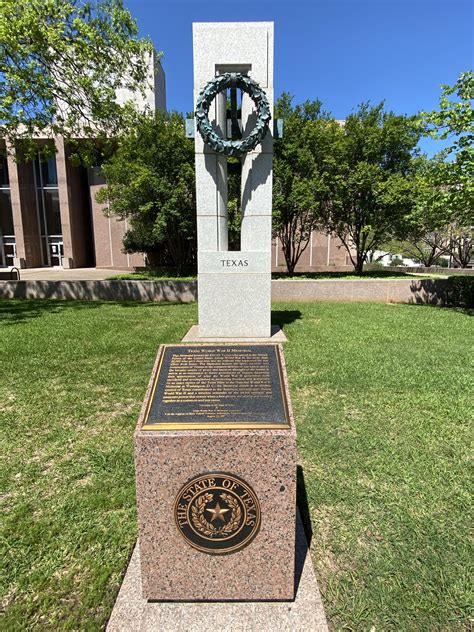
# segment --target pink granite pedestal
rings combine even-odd
[[[142,591],[144,599],[165,601],[236,600],[247,601],[270,600],[293,600],[295,586],[296,441],[296,434],[285,368],[282,360],[285,387],[291,427],[278,429],[141,430],[158,365],[156,361],[135,434],[135,449]],[[175,524],[174,505],[179,490],[190,480],[206,472],[228,472],[242,479],[254,490],[261,507],[261,527],[255,538],[243,549],[224,555],[214,555],[194,549],[183,537]],[[283,361],[281,346],[279,352]]]

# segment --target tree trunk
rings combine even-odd
[[[356,260],[355,264],[354,269],[357,275],[361,276],[363,273],[364,257],[358,252],[356,256]]]

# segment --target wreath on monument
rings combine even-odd
[[[197,123],[197,128],[203,139],[214,151],[228,156],[239,157],[252,150],[261,142],[266,133],[271,116],[269,103],[265,93],[255,81],[246,75],[238,73],[226,73],[218,76],[207,84],[198,97],[195,114]],[[220,137],[211,126],[208,116],[210,105],[217,94],[228,88],[239,88],[251,97],[257,107],[257,119],[255,127],[246,138],[239,140],[226,140]]]

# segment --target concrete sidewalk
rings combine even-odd
[[[81,268],[71,269],[43,267],[39,268],[20,269],[20,280],[34,281],[38,280],[45,281],[55,281],[64,280],[68,281],[87,280],[104,280],[121,273],[130,272],[130,270],[120,269]]]

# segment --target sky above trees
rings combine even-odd
[[[473,43],[474,4],[469,0],[295,0],[228,0],[196,2],[189,0],[125,0],[126,5],[137,19],[141,36],[151,36],[157,50],[164,50],[163,64],[167,78],[168,107],[186,112],[193,108],[192,47],[192,21],[244,21],[273,20],[275,24],[275,96],[286,90],[295,96],[295,102],[319,98],[336,118],[343,118],[362,102],[369,100],[374,104],[386,98],[386,107],[398,113],[412,114],[420,110],[437,108],[441,84],[453,85],[460,73],[474,66]],[[431,153],[440,145],[428,139],[423,141],[423,148]]]

